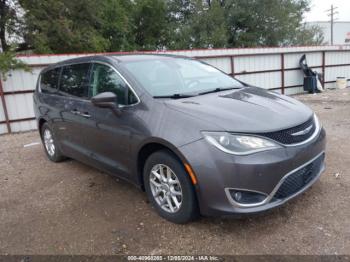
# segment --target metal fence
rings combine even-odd
[[[324,75],[324,86],[327,88],[334,86],[337,77],[345,77],[350,81],[350,46],[318,46],[316,47],[261,48],[227,49],[193,50],[184,50],[160,52],[187,56],[202,60],[247,83],[285,94],[289,95],[303,92],[303,75],[298,64],[300,58],[302,54],[306,54],[308,64],[314,69]],[[36,129],[32,101],[32,97],[38,75],[43,68],[50,64],[72,58],[94,54],[61,54],[57,55],[23,55],[17,57],[32,67],[32,72],[25,72],[22,70],[11,71],[6,81],[0,80],[0,134],[25,131],[33,129]],[[120,52],[110,54],[125,54]],[[149,53],[160,53],[158,52],[146,52]]]

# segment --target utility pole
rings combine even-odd
[[[330,9],[325,12],[328,12],[328,16],[330,16],[330,21],[331,29],[330,27],[331,33],[331,45],[335,44],[334,43],[334,22],[336,19],[334,17],[335,14],[338,14],[338,11],[334,11],[339,7],[333,7],[335,6],[331,5],[331,9]]]

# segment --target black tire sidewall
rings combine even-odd
[[[48,123],[44,123],[42,127],[40,132],[41,138],[43,144],[44,150],[47,156],[51,161],[55,162],[59,162],[63,160],[64,158],[60,151],[54,134]],[[53,156],[50,155],[47,151],[44,141],[44,131],[48,129],[50,131],[53,139],[53,141],[55,148],[55,152]]]
[[[162,150],[154,153],[148,158],[144,167],[143,175],[146,193],[151,203],[156,210],[160,216],[174,223],[183,224],[195,220],[199,214],[197,201],[193,185],[182,163],[170,152],[166,150]],[[182,191],[183,197],[182,203],[180,209],[175,213],[169,213],[162,209],[155,200],[151,191],[149,179],[151,169],[158,164],[162,164],[166,165],[171,168],[178,178],[180,182]]]

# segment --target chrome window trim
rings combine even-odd
[[[266,204],[270,202],[278,190],[286,179],[295,172],[296,172],[309,164],[314,161],[326,152],[324,151],[323,151],[316,156],[302,165],[296,168],[284,175],[274,188],[270,194],[262,201],[257,203],[247,204],[243,204],[238,202],[234,200],[230,193],[230,190],[245,191],[247,191],[261,193],[261,192],[246,189],[232,188],[226,188],[224,189],[227,197],[229,201],[234,207],[241,208],[249,208],[261,206]],[[319,172],[319,174],[306,185],[303,188],[306,186],[311,184],[318,179],[319,175],[323,172],[322,168]],[[287,198],[287,199],[292,198],[294,194]],[[299,191],[295,193],[296,195]]]
[[[90,62],[91,64],[96,63],[101,64],[109,67],[115,71],[127,85],[129,89],[130,89],[137,99],[138,101],[135,103],[128,105],[119,105],[120,108],[130,107],[138,105],[141,101],[135,90],[132,86],[126,79],[115,67],[108,63],[100,61],[93,60]]]

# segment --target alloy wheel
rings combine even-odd
[[[183,198],[182,190],[180,182],[174,171],[169,167],[163,164],[156,164],[151,170],[149,178],[150,187],[154,198],[157,204],[165,211],[171,213],[176,213],[180,208],[182,204]]]
[[[44,132],[43,137],[45,148],[47,152],[51,157],[54,156],[55,152],[55,147],[53,137],[51,131],[49,129],[45,129]]]

